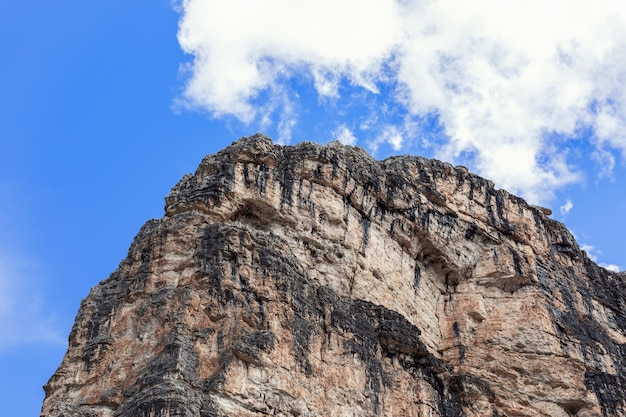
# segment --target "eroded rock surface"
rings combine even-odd
[[[586,256],[563,225],[547,217],[545,210],[532,206],[461,167],[417,157],[395,157],[377,162],[360,149],[331,142],[327,147],[306,142],[293,147],[278,146],[262,135],[254,135],[204,159],[194,175],[185,176],[166,198],[165,217],[148,222],[140,231],[120,267],[82,302],[62,364],[46,385],[42,417],[255,416],[626,416],[626,276],[601,269]]]

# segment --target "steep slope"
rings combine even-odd
[[[42,417],[105,416],[581,416],[626,416],[626,277],[593,264],[563,225],[547,217],[547,210],[532,206],[461,167],[417,157],[396,157],[377,162],[360,149],[331,142],[327,147],[306,142],[293,147],[274,146],[269,138],[256,134],[204,159],[194,175],[185,176],[166,198],[165,217],[148,222],[140,231],[120,267],[82,302],[62,364],[46,385]]]

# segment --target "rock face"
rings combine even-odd
[[[532,206],[461,167],[417,157],[395,157],[377,162],[360,149],[331,142],[327,147],[306,142],[293,147],[276,146],[263,135],[254,135],[204,159],[195,174],[183,177],[166,198],[165,217],[148,222],[139,232],[120,268],[92,290],[80,307],[63,362],[46,385],[42,417],[270,416],[626,416],[626,275],[609,272],[590,261],[563,225],[547,217],[547,210]]]

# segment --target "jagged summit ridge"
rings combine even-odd
[[[165,216],[144,225],[118,269],[83,299],[62,365],[46,386],[42,416],[318,416],[625,416],[626,306],[625,275],[610,272],[592,263],[563,225],[547,217],[546,213],[460,167],[418,157],[394,157],[378,162],[361,149],[333,142],[326,146],[310,143],[288,146],[275,145],[264,135],[253,135],[203,159],[194,175],[185,176],[166,197]]]

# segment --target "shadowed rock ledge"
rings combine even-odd
[[[563,225],[547,217],[546,213],[460,167],[418,157],[394,157],[377,162],[361,149],[333,142],[325,146],[305,142],[293,147],[273,145],[270,139],[260,134],[237,141],[219,153],[205,157],[194,175],[186,175],[166,197],[165,217],[145,223],[116,272],[93,289],[81,304],[63,361],[46,386],[42,417],[268,416],[626,416],[626,276],[603,269],[591,261]]]

